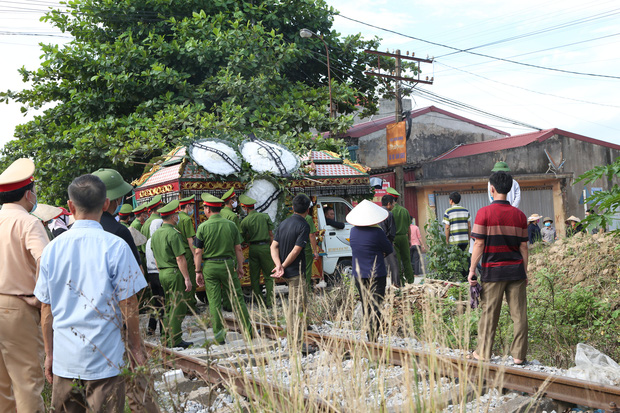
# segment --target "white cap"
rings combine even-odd
[[[355,226],[371,226],[379,223],[385,220],[389,215],[388,211],[368,200],[363,200],[347,214],[346,221]]]

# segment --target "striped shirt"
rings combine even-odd
[[[469,241],[469,228],[470,214],[467,209],[459,205],[454,205],[445,211],[443,222],[445,225],[449,225],[449,243],[455,245],[468,245]]]
[[[526,215],[517,208],[511,206],[508,201],[494,201],[491,205],[481,208],[477,213],[472,233],[472,238],[480,239],[485,241],[484,249],[481,260],[482,271],[481,282],[512,281],[525,279],[526,275],[522,256],[520,252],[520,243],[528,241],[527,220]]]

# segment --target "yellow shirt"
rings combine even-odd
[[[12,203],[2,205],[0,212],[0,255],[1,259],[0,270],[0,294],[11,295],[32,295],[35,286],[37,266],[44,248],[49,242],[43,223],[37,218],[26,211],[22,206]]]

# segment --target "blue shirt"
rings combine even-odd
[[[384,256],[393,252],[393,248],[384,231],[379,226],[363,227],[356,226],[351,229],[350,234],[350,244],[352,252],[353,276],[362,278],[379,277],[385,277],[387,273],[384,260]]]
[[[118,376],[123,365],[124,346],[121,336],[123,321],[119,303],[135,294],[146,286],[146,282],[129,246],[123,239],[104,231],[99,222],[88,220],[77,220],[71,229],[52,241],[43,251],[40,263],[39,277],[33,294],[42,302],[50,305],[53,318],[53,372],[60,377],[94,380]]]

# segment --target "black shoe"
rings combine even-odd
[[[192,342],[182,340],[181,342],[175,345],[175,347],[180,347],[184,349],[186,349],[192,346],[193,346],[194,343]]]

